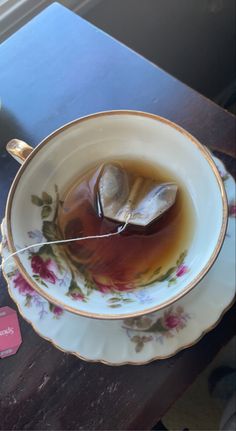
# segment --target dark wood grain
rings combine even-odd
[[[0,48],[0,81],[2,108],[0,112],[0,203],[0,218],[4,215],[5,203],[10,186],[18,168],[17,164],[4,151],[5,142],[14,137],[23,139],[34,145],[57,127],[68,121],[85,114],[108,109],[137,109],[160,114],[182,125],[203,143],[231,155],[235,153],[235,118],[155,66],[61,6],[54,4],[5,42]],[[60,352],[49,343],[41,339],[24,320],[20,318],[23,340],[22,347],[16,355],[0,362],[0,429],[5,430],[65,430],[150,429],[212,359],[217,352],[234,334],[235,305],[225,316],[217,328],[207,335],[195,346],[170,359],[138,367],[127,366],[117,367],[85,363],[72,356]],[[7,292],[5,281],[0,279],[0,304],[15,307]],[[220,153],[230,170],[235,166],[233,159]]]

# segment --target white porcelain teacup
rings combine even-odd
[[[14,181],[9,194],[6,211],[7,233],[11,252],[38,242],[54,240],[56,236],[56,207],[60,198],[70,183],[82,173],[97,162],[120,158],[139,158],[166,167],[185,184],[191,196],[196,216],[195,231],[189,249],[176,264],[169,277],[161,281],[156,281],[150,285],[134,290],[120,291],[118,286],[91,286],[90,282],[66,261],[55,246],[45,246],[32,249],[14,256],[19,271],[32,287],[51,302],[80,315],[105,319],[113,319],[138,316],[160,309],[172,303],[187,293],[203,278],[214,262],[223,243],[227,224],[227,202],[222,180],[209,152],[191,135],[175,124],[163,118],[151,114],[133,111],[111,111],[91,115],[74,121],[57,130],[41,142],[34,150],[21,141],[13,140],[9,143],[7,149],[17,160],[23,163]],[[171,276],[175,283],[168,283]]]

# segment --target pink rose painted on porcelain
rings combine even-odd
[[[73,297],[73,299],[77,300],[84,301],[85,297],[86,296],[79,292],[73,292],[69,295],[72,297]]]
[[[61,316],[63,313],[63,309],[61,307],[57,306],[55,306],[53,310],[53,313],[57,316]]]
[[[54,317],[58,317],[56,318],[60,317],[62,315],[64,310],[60,307],[56,305],[49,303],[49,307],[50,311],[56,316]]]
[[[174,330],[180,331],[179,330],[184,328],[185,327],[188,316],[184,311],[182,307],[179,306],[174,309],[171,307],[168,311],[164,313],[164,315],[162,319],[164,329],[165,327],[169,333],[167,331],[166,336],[171,335],[171,331]]]
[[[165,326],[169,329],[173,329],[179,326],[181,322],[181,316],[175,315],[168,315],[164,320]]]
[[[42,256],[34,255],[31,260],[31,266],[34,273],[39,275],[42,279],[49,282],[53,284],[56,282],[57,278],[53,270],[57,267],[56,266],[54,262],[51,259],[43,260]]]
[[[181,277],[182,276],[188,272],[188,268],[187,265],[183,264],[182,264],[177,268],[176,272],[176,276],[179,277]]]
[[[13,279],[13,282],[16,288],[18,289],[19,293],[24,294],[24,295],[36,293],[35,292],[34,290],[30,285],[23,277],[20,272],[17,272]]]

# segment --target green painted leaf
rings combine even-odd
[[[76,290],[78,287],[76,282],[74,282],[76,281],[72,279],[70,284],[69,289],[70,292]]]
[[[26,295],[25,306],[28,307],[32,306],[31,305],[31,299],[32,299],[31,295],[27,294]]]
[[[42,256],[49,257],[53,259],[56,263],[58,268],[61,273],[63,272],[63,260],[60,255],[55,254],[54,250],[52,246],[48,244],[44,244],[46,245],[41,246],[37,253],[38,254]]]
[[[152,322],[152,320],[147,317],[138,317],[136,320],[136,327],[140,329],[144,329],[150,326]]]
[[[43,202],[41,198],[35,195],[31,195],[31,202],[35,205],[41,207],[43,204]]]
[[[147,332],[166,332],[167,329],[163,327],[161,319],[158,319],[151,327],[144,331]]]
[[[117,303],[115,304],[110,304],[109,307],[113,308],[117,308],[121,306],[122,305]]]
[[[52,208],[50,206],[46,205],[44,206],[43,207],[41,213],[42,220],[43,219],[48,218],[52,211]]]
[[[161,266],[159,267],[153,272],[153,276],[159,274],[161,270],[162,267]]]
[[[162,275],[163,276],[158,277],[157,281],[160,282],[162,282],[168,279],[172,273],[176,270],[176,267],[171,267],[167,272]]]
[[[48,288],[47,284],[39,277],[38,282],[45,287],[47,287]]]
[[[151,285],[157,281],[159,280],[155,278],[156,279],[152,279],[155,277],[159,274],[162,268],[163,267],[159,267],[147,278],[150,280],[145,283],[141,285],[144,286],[146,286],[144,287]],[[143,274],[145,275],[145,271]]]
[[[142,350],[144,346],[144,342],[143,341],[139,341],[141,342],[138,342],[135,348],[136,353],[138,353]]]
[[[76,261],[70,256],[70,259],[73,264],[78,271],[82,274],[85,274],[86,270],[85,266],[83,266],[85,265],[81,263]],[[95,288],[94,284],[93,287]]]
[[[85,286],[87,290],[87,295],[90,295],[94,289],[95,288],[94,283],[90,278],[85,278]]]
[[[130,298],[125,298],[124,297],[123,302],[130,303],[134,301]]]
[[[38,274],[34,274],[33,277],[37,282],[44,286],[48,288],[47,284],[46,284]]]
[[[70,293],[74,292],[81,293],[79,294],[83,295],[83,293],[81,289],[78,285],[76,281],[72,279],[69,287],[69,291]]]
[[[140,336],[136,335],[134,335],[131,339],[131,341],[136,343],[140,342],[141,338]]]
[[[52,257],[55,257],[55,254],[51,245],[46,244],[42,246],[41,246],[39,250],[38,249],[38,254],[42,255],[46,254],[45,255]]]
[[[136,273],[135,278],[139,278],[143,276],[144,275],[146,275],[149,271],[151,269],[147,268],[146,270],[139,272]]]
[[[168,286],[172,286],[171,285],[176,283],[177,278],[175,277],[174,277],[170,279],[168,283]]]
[[[11,278],[11,277],[15,276],[17,271],[13,270],[14,271],[11,271],[7,273],[7,277]]]
[[[59,239],[58,237],[57,230],[57,224],[52,221],[44,221],[43,224],[42,231],[45,238],[49,241],[53,241]]]
[[[44,190],[42,193],[42,199],[44,204],[46,204],[51,205],[53,201],[52,197],[46,192]]]
[[[226,173],[226,174],[222,176],[222,178],[223,182],[227,181],[229,178],[229,174]]]
[[[119,302],[122,300],[118,297],[113,297],[111,298],[110,298],[108,302],[113,303]]]
[[[184,261],[185,258],[187,254],[187,250],[185,250],[185,251],[181,253],[176,263],[177,267],[181,265]]]

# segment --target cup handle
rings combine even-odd
[[[11,156],[18,162],[21,164],[25,163],[24,162],[31,153],[33,150],[33,148],[23,141],[18,139],[13,139],[9,141],[6,146],[6,149]]]

